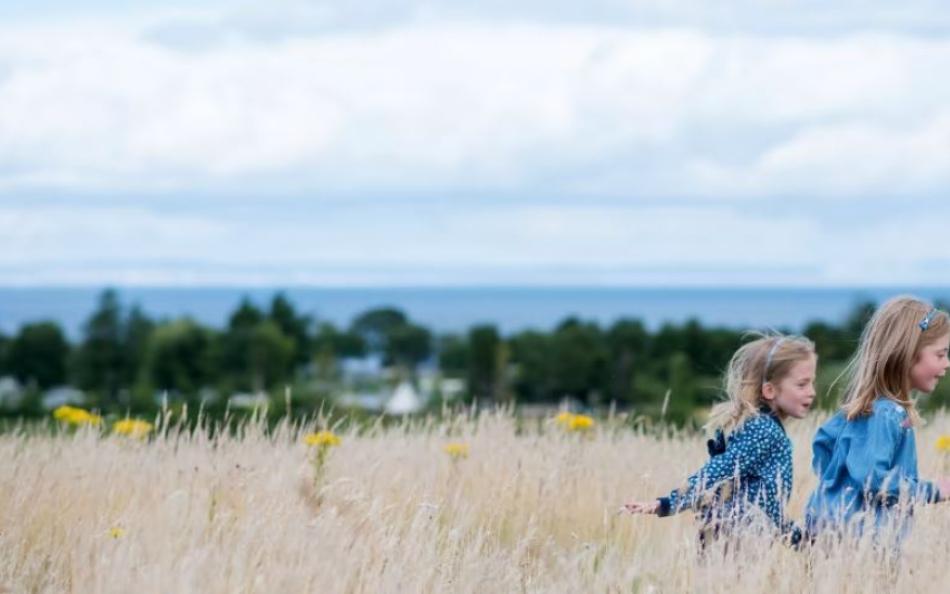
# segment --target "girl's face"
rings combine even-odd
[[[777,381],[769,382],[763,386],[763,396],[771,405],[781,418],[790,417],[801,419],[806,416],[816,395],[814,384],[817,365],[817,357],[813,355],[794,364],[787,375]]]
[[[910,371],[912,389],[929,394],[935,389],[940,378],[944,376],[950,364],[948,360],[948,346],[950,346],[950,332],[945,336],[919,350],[916,360]]]

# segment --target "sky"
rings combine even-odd
[[[119,285],[163,286],[622,285],[671,286],[950,286],[950,253],[945,246],[950,210],[950,16],[938,2],[733,0],[458,1],[163,0],[0,2],[0,286]]]

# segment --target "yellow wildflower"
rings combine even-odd
[[[152,431],[153,427],[151,423],[137,419],[124,419],[115,422],[112,427],[113,433],[138,438],[142,438],[146,436]]]
[[[112,527],[109,532],[110,536],[115,539],[119,539],[125,535],[125,530],[120,527]]]
[[[937,439],[936,444],[936,449],[941,452],[950,453],[950,435],[942,435]]]
[[[468,444],[462,443],[454,442],[446,444],[443,448],[443,451],[453,459],[467,458],[469,454],[469,448]]]
[[[340,445],[342,440],[336,435],[333,432],[324,430],[316,433],[311,433],[304,436],[304,443],[310,446],[318,446],[323,448]]]
[[[100,416],[82,409],[66,405],[56,408],[53,412],[54,419],[65,423],[71,425],[79,426],[84,425],[92,425],[97,426],[101,424],[102,420]]]
[[[590,429],[594,427],[595,423],[592,417],[587,415],[579,414],[574,416],[571,421],[569,429],[573,431],[584,430]]]
[[[565,411],[558,414],[554,419],[555,423],[568,431],[581,431],[593,428],[595,424],[594,419],[588,415],[576,414]]]

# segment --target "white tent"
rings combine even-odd
[[[386,413],[398,415],[403,414],[415,413],[422,409],[424,404],[422,400],[416,391],[408,381],[403,381],[398,384],[391,397],[385,405],[384,409]]]

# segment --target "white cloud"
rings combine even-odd
[[[945,163],[948,149],[930,129],[944,121],[950,88],[940,75],[950,64],[950,42],[865,33],[833,39],[724,36],[686,30],[634,30],[599,26],[439,23],[306,36],[265,43],[238,38],[199,52],[182,52],[150,41],[142,29],[119,23],[50,28],[8,28],[0,37],[5,63],[0,85],[0,189],[120,190],[201,189],[226,193],[254,188],[272,192],[372,193],[484,191],[615,196],[784,195],[791,191],[854,195],[895,186],[930,191],[948,185],[950,169],[936,165],[921,171],[921,162]],[[867,164],[874,176],[854,175],[855,164],[870,156],[858,129],[895,137],[904,153],[885,168]],[[810,159],[802,152],[836,159]]]
[[[950,41],[938,20],[926,36],[913,6],[897,15],[881,2],[835,16],[820,7],[815,19],[764,17],[764,3],[736,1],[736,26],[696,3],[598,3],[584,17],[569,2],[469,5],[381,1],[368,10],[293,0],[266,8],[272,18],[262,22],[259,7],[172,9],[166,14],[27,25],[13,20],[0,25],[0,284],[70,283],[193,284],[362,284],[583,283],[806,284],[948,282],[934,277],[945,264],[931,242],[948,210],[934,200],[950,187],[950,86],[943,75],[950,66]],[[895,196],[917,199],[890,212]],[[780,3],[779,13],[791,16],[793,3]]]

